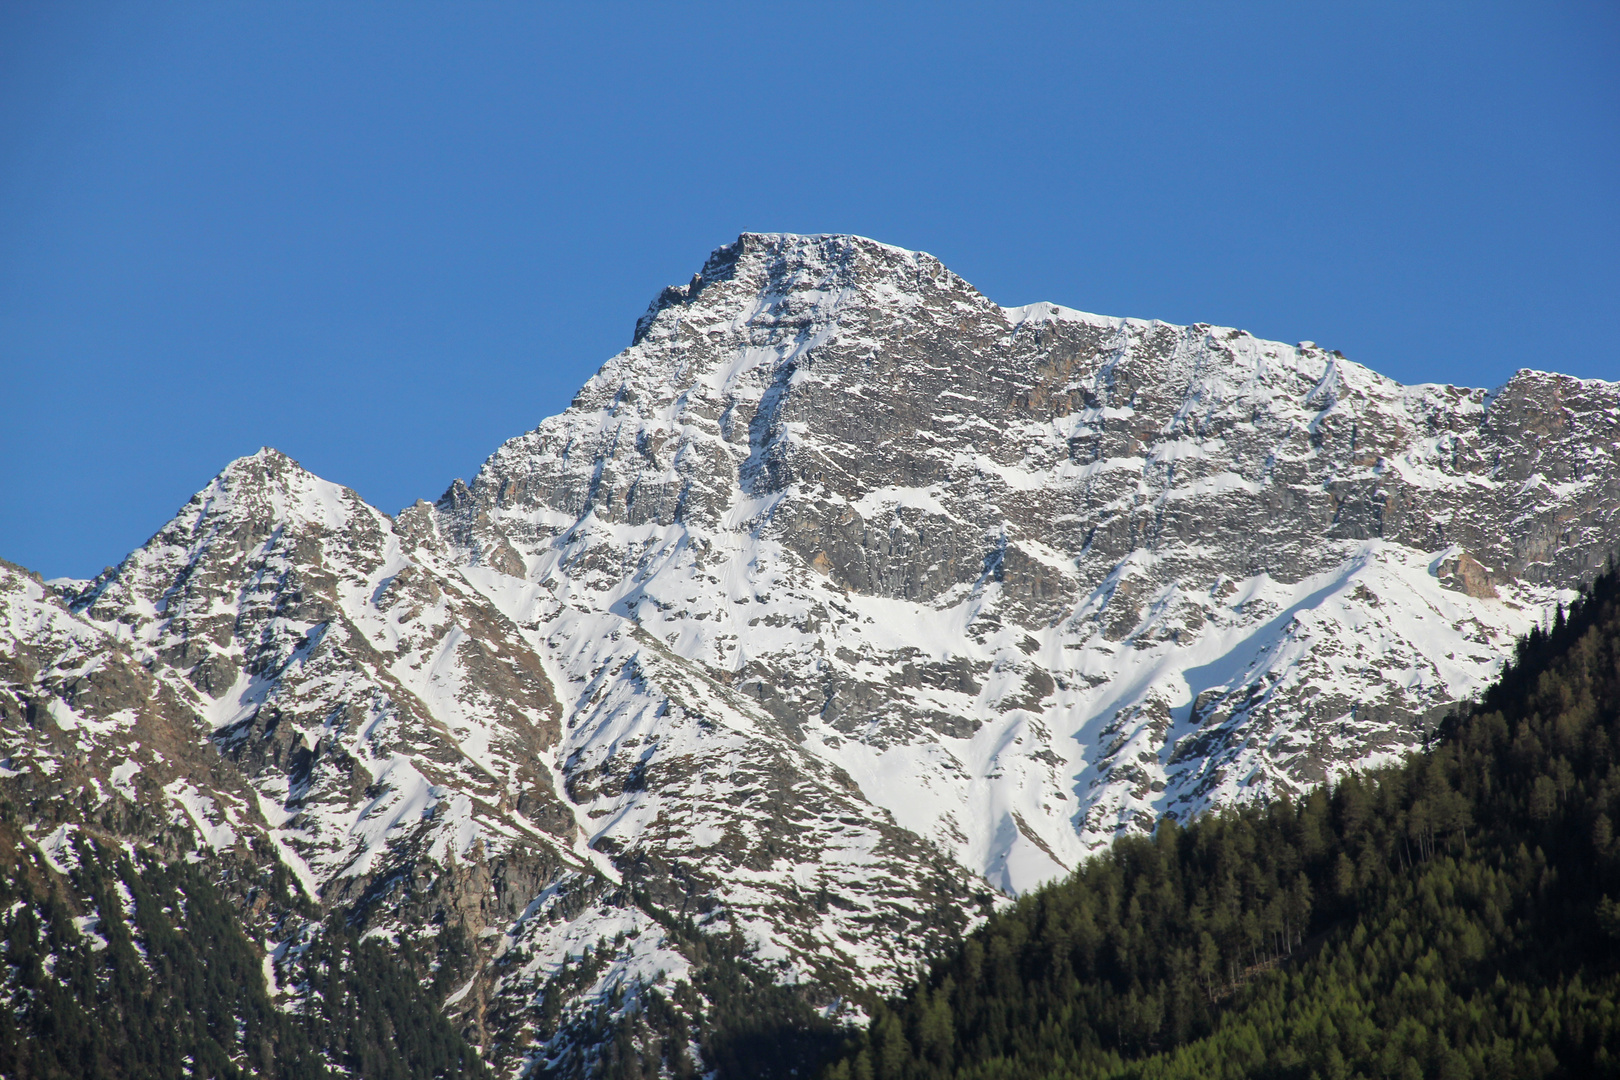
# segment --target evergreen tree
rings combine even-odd
[[[308,989],[305,1009],[292,1015],[274,1006],[265,982],[263,956],[245,936],[231,904],[198,867],[182,861],[169,864],[79,835],[74,849],[77,865],[66,879],[52,871],[0,807],[0,1075],[11,1080],[176,1080],[198,1076],[228,1080],[326,1080],[336,1064],[343,1074],[374,1080],[459,1080],[487,1077],[487,1070],[405,965],[377,941],[362,941],[338,919],[329,923],[296,967],[296,976]]]

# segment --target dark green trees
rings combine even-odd
[[[261,954],[244,935],[232,904],[196,866],[183,862],[169,864],[80,837],[75,846],[77,865],[66,880],[50,872],[11,822],[0,822],[0,1075],[11,1080],[176,1080],[193,1077],[322,1080],[338,1072],[371,1080],[461,1080],[489,1074],[410,970],[377,941],[362,941],[338,919],[314,936],[290,976],[299,983],[299,1007],[288,1013],[271,1002]]]
[[[269,1001],[259,955],[242,934],[223,897],[190,865],[166,866],[79,838],[69,890],[22,843],[9,822],[0,838],[0,930],[6,940],[0,992],[0,1075],[17,1078],[162,1078],[197,1075],[226,1078],[257,1075],[299,1080],[325,1075],[308,1046]]]

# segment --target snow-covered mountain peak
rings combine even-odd
[[[353,491],[323,479],[303,468],[298,462],[274,448],[264,447],[255,453],[233,460],[207,487],[197,493],[187,506],[199,509],[198,521],[221,515],[233,518],[262,517],[288,524],[294,523],[332,529],[343,527],[354,514],[373,519],[378,514]]]
[[[528,1052],[563,1061],[557,1001],[589,1027],[590,1002],[629,1002],[640,986],[691,974],[697,933],[742,943],[747,961],[837,1014],[856,991],[887,987],[972,921],[993,888],[1017,894],[1065,872],[1116,834],[1212,807],[1291,791],[1415,747],[1441,713],[1493,677],[1512,642],[1608,556],[1620,526],[1620,385],[1523,370],[1496,391],[1398,383],[1328,349],[1263,340],[1232,328],[1091,315],[1049,303],[1000,308],[931,257],[855,237],[743,234],[651,306],[628,349],[607,361],[567,410],[497,448],[472,480],[390,518],[271,449],[233,462],[148,543],[65,606],[50,587],[0,566],[0,630],[15,641],[14,698],[69,725],[23,748],[49,777],[71,744],[108,789],[127,780],[218,849],[251,834],[327,904],[356,904],[388,934],[444,924],[475,930],[488,963],[451,1002],[500,1037],[502,1069],[519,1070]]]
[[[1608,552],[1615,466],[1601,440],[1615,387],[1518,375],[1496,395],[1450,386],[1405,386],[1317,345],[1269,342],[1237,329],[1095,316],[1046,303],[1001,309],[930,257],[849,237],[746,236],[715,253],[689,286],[664,293],[630,349],[609,361],[567,412],[499,448],[440,522],[464,556],[559,604],[515,619],[590,618],[654,640],[707,678],[745,687],[779,730],[845,768],[866,796],[1000,885],[1019,890],[1061,871],[1116,831],[1226,800],[1292,789],[1414,741],[1439,709],[1491,676],[1501,649],[1556,594],[1545,587],[1581,580]],[[1509,481],[1540,493],[1531,514],[1497,508]],[[1367,619],[1385,628],[1369,652]]]
[[[792,295],[841,297],[863,289],[880,290],[891,296],[922,293],[943,282],[953,287],[965,284],[931,255],[898,248],[858,236],[833,234],[812,235],[743,233],[736,240],[715,250],[688,284],[666,287],[637,324],[634,345],[653,334],[674,332],[684,316],[700,305],[717,314],[742,315],[744,306],[753,307],[761,300],[782,300]]]
[[[390,520],[350,490],[315,476],[283,453],[268,447],[232,461],[178,511],[175,517],[119,565],[95,579],[75,601],[75,609],[94,619],[110,617],[140,639],[177,634],[189,638],[201,603],[213,623],[226,616],[211,597],[216,588],[242,589],[241,575],[247,566],[280,567],[293,574],[332,568],[333,558],[321,554],[329,545],[348,554],[385,547]],[[207,600],[188,602],[188,596],[206,594]]]

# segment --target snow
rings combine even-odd
[[[71,920],[77,931],[88,940],[91,952],[100,952],[109,946],[108,940],[97,931],[101,923],[99,916],[95,915],[76,916]]]
[[[290,871],[307,897],[313,900],[319,896],[320,882],[303,858],[289,843],[283,832],[293,815],[266,798],[262,792],[254,791],[261,815],[270,825],[267,835],[276,848],[280,860]]]
[[[185,814],[195,828],[203,845],[217,850],[233,847],[237,841],[237,833],[217,806],[215,799],[205,795],[189,779],[179,778],[166,785],[163,789]]]
[[[79,856],[73,845],[73,834],[78,831],[78,826],[71,823],[65,823],[58,826],[37,843],[39,850],[46,863],[57,873],[66,875],[71,873],[79,867]]]
[[[115,792],[130,802],[136,802],[138,798],[138,793],[134,784],[134,778],[141,770],[141,765],[133,759],[129,759],[115,766],[109,773],[109,779]]]

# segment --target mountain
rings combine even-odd
[[[1489,684],[1516,636],[1545,620],[1609,555],[1619,500],[1620,385],[1524,370],[1495,391],[1397,384],[1328,350],[1263,341],[1237,330],[1096,317],[1047,304],[999,308],[931,257],[847,236],[744,235],[651,305],[628,347],[589,381],[566,411],[496,449],[472,481],[390,517],[270,449],[232,463],[147,544],[91,582],[46,582],[0,567],[0,787],[35,844],[130,843],[216,868],[216,884],[241,900],[246,931],[285,965],[328,911],[405,956],[497,1073],[719,1069],[732,1076],[806,1064],[1009,896],[1063,876],[1113,839],[1218,807],[1285,796],[1420,747],[1446,710]],[[318,992],[292,980],[278,990],[294,1012]],[[314,908],[277,899],[277,872]]]
[[[1449,717],[1433,750],[1263,808],[1231,807],[1182,827],[1166,819],[1150,838],[1127,837],[1064,881],[1019,898],[916,983],[894,1010],[881,1006],[864,1036],[822,1074],[826,1080],[1085,1078],[1327,1077],[1606,1077],[1620,1074],[1620,849],[1612,832],[1620,798],[1620,578],[1611,569],[1552,629],[1522,638],[1513,665],[1475,707]]]

